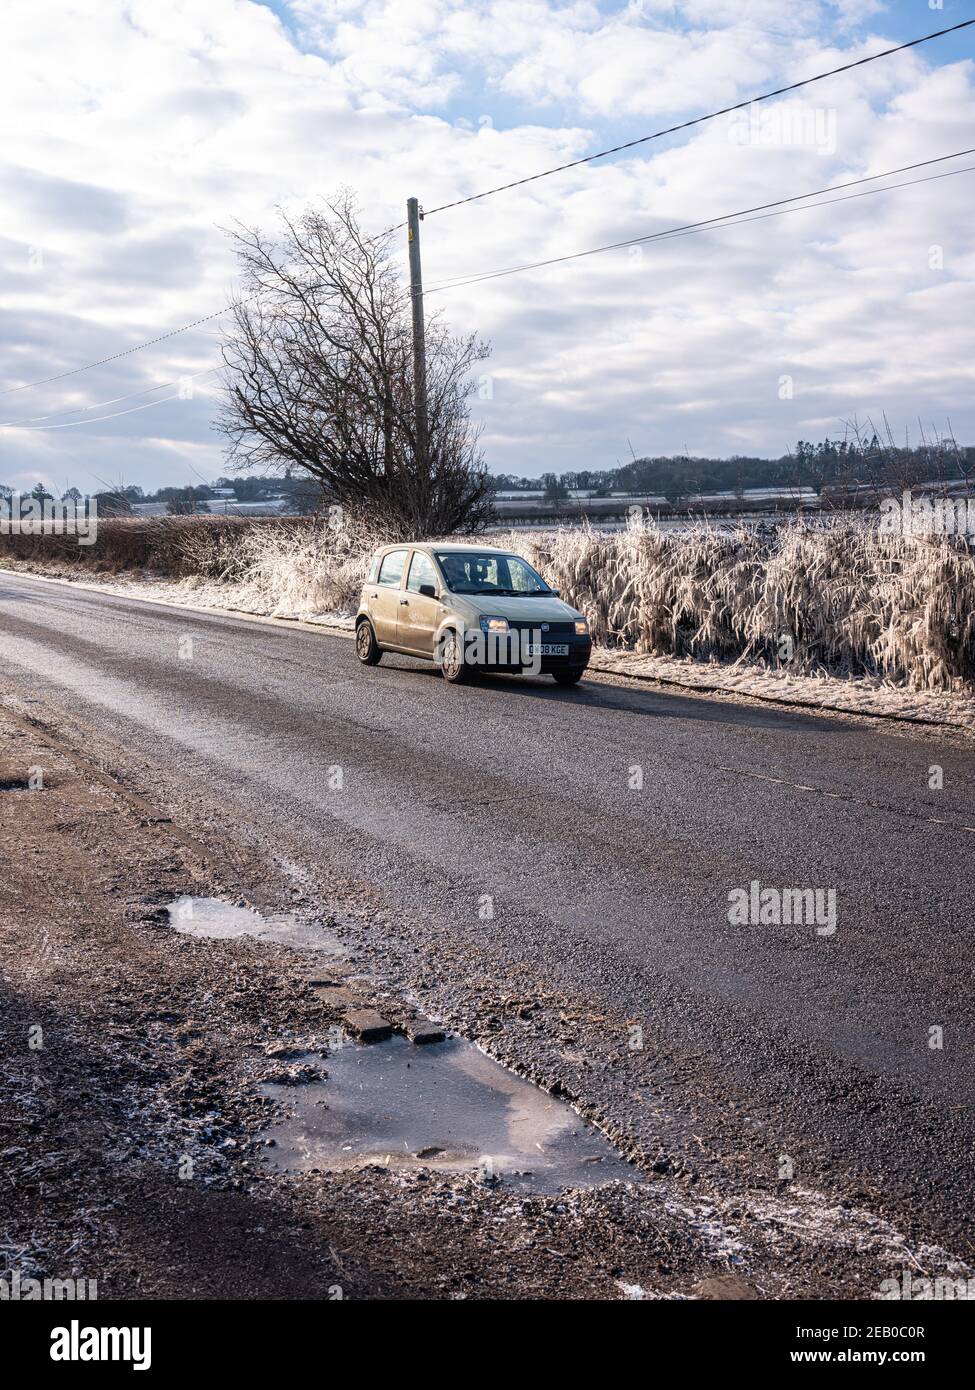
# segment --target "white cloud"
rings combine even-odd
[[[276,202],[301,202],[352,183],[376,229],[399,220],[408,194],[431,206],[500,183],[885,45],[883,35],[831,46],[823,5],[783,16],[778,5],[633,3],[613,16],[587,3],[435,0],[428,6],[354,0],[295,0],[290,9],[302,46],[267,7],[247,0],[99,3],[89,0],[8,0],[0,24],[10,77],[0,98],[0,192],[4,206],[0,277],[9,311],[0,360],[3,382],[44,377],[120,350],[219,307],[231,291],[234,267],[222,228],[234,217],[268,224]],[[478,402],[491,467],[509,472],[611,465],[625,448],[776,453],[854,412],[945,423],[974,440],[972,319],[975,260],[969,230],[972,174],[892,193],[572,263],[429,297],[459,329],[477,328],[493,340],[493,399]],[[970,143],[975,97],[970,63],[931,68],[933,48],[885,60],[811,89],[793,104],[798,123],[740,144],[761,128],[714,121],[678,143],[643,146],[618,161],[597,163],[425,220],[422,233],[426,284],[558,254],[767,201],[961,148]],[[0,437],[0,480],[33,477],[90,487],[90,475],[141,482],[188,481],[223,468],[209,399],[202,394],[94,427]],[[41,390],[0,396],[0,420],[22,419],[139,390],[210,365],[217,351],[214,324]],[[777,398],[782,374],[795,378],[794,400]]]

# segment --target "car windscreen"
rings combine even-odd
[[[450,590],[458,594],[499,594],[519,597],[551,593],[550,588],[541,577],[528,563],[518,556],[471,550],[467,552],[438,552],[436,558]]]

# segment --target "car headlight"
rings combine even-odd
[[[575,622],[575,631],[576,635],[588,635],[589,629],[587,620],[583,619],[577,619]]]
[[[496,633],[507,632],[509,627],[508,620],[502,617],[480,616],[480,629],[485,632],[492,632]]]

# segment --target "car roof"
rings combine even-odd
[[[416,547],[430,552],[445,553],[468,553],[474,551],[480,554],[485,553],[503,555],[511,554],[510,551],[489,545],[480,545],[475,541],[465,543],[425,543]]]
[[[413,549],[430,554],[437,553],[468,553],[508,555],[514,553],[509,550],[487,545],[480,545],[475,542],[462,543],[398,542],[382,547],[378,553],[384,553],[388,551],[404,549]]]

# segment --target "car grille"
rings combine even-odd
[[[560,639],[575,635],[575,621],[548,622],[547,630],[541,631],[542,621],[509,620],[509,630],[539,635],[534,640],[545,642]]]

